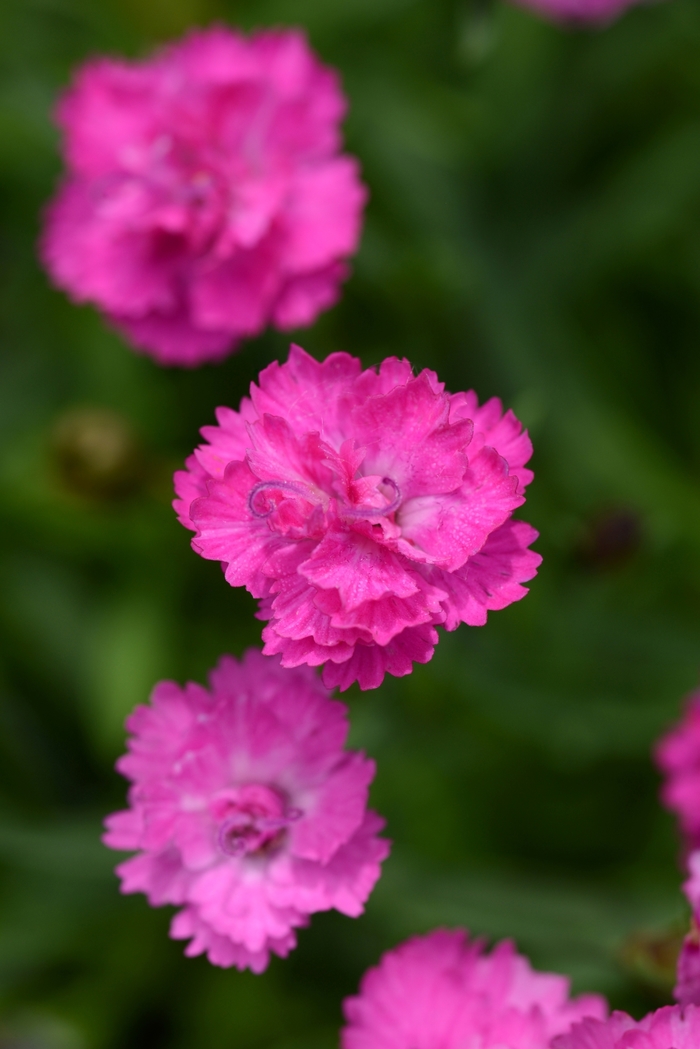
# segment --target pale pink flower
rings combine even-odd
[[[465,931],[437,930],[425,936],[415,937],[385,954],[377,967],[369,970],[362,979],[359,995],[343,1002],[347,1024],[341,1035],[342,1049],[537,1049],[547,1049],[551,1037],[569,1030],[572,1024],[585,1016],[604,1017],[608,1011],[604,999],[594,994],[569,999],[569,980],[563,976],[533,971],[527,959],[517,953],[511,941],[501,942],[487,955],[482,940],[470,941]]]
[[[655,762],[665,776],[665,780],[660,795],[663,803],[677,815],[687,851],[700,847],[700,692],[695,692],[688,697],[684,714],[680,722],[657,742],[654,751]]]
[[[570,1032],[555,1039],[552,1044],[552,1049],[696,1049],[700,1044],[700,1010],[691,1005],[685,1008],[678,1006],[665,1006],[637,1021],[623,1012],[615,1012],[605,1021],[594,1019],[585,1019],[573,1027]]]
[[[47,214],[41,254],[54,281],[76,301],[92,301],[135,346],[165,365],[193,366],[226,356],[242,338],[257,335],[269,322],[283,330],[307,325],[338,299],[340,282],[347,276],[346,258],[356,250],[366,194],[355,159],[341,154],[340,123],[347,107],[336,73],[319,62],[299,30],[260,31],[249,38],[223,27],[195,31],[140,63],[98,58],[83,64],[58,106],[57,118],[64,135],[65,178]]]
[[[525,596],[522,582],[533,578],[541,557],[527,548],[538,535],[527,523],[511,521],[512,511],[524,502],[524,489],[533,474],[525,467],[532,445],[517,419],[494,398],[480,407],[474,392],[450,395],[431,370],[414,376],[408,361],[387,358],[379,368],[362,371],[360,361],[340,352],[320,363],[293,346],[288,361],[265,368],[238,410],[219,408],[216,425],[202,429],[205,441],[175,477],[179,520],[198,531],[192,547],[205,558],[222,561],[229,584],[246,587],[261,603],[259,617],[270,621],[263,631],[266,654],[280,653],[285,666],[324,664],[324,683],[344,689],[357,680],[363,689],[378,687],[386,671],[399,677],[432,657],[439,624],[452,631],[461,623],[484,625],[488,610],[500,609]]]
[[[515,0],[515,2],[553,20],[565,23],[576,24],[605,24],[613,20],[640,0]]]
[[[129,809],[107,817],[105,843],[114,849],[139,850],[137,855],[116,867],[125,893],[144,892],[152,905],[172,904],[182,907],[171,924],[171,937],[190,940],[185,953],[190,956],[206,953],[213,964],[264,971],[271,952],[284,957],[296,944],[295,929],[306,925],[312,913],[333,908],[354,917],[361,913],[390,846],[377,836],[385,821],[367,809],[367,794],[376,766],[361,753],[343,750],[348,728],[346,706],[332,699],[310,669],[283,670],[277,661],[250,649],[241,663],[224,656],[210,676],[210,691],[192,682],[181,688],[169,681],[155,686],[150,705],[138,707],[126,723],[133,736],[117,767],[132,783]]]

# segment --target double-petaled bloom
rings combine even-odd
[[[366,192],[360,181],[357,161],[341,153],[340,124],[347,106],[335,72],[319,63],[300,31],[266,30],[247,38],[223,27],[195,31],[141,63],[98,58],[81,66],[56,111],[64,139],[65,178],[48,210],[41,252],[52,279],[76,301],[92,301],[135,346],[164,364],[192,366],[227,355],[241,339],[258,334],[269,322],[283,330],[307,325],[337,300],[349,257],[357,247]]]
[[[287,671],[255,650],[248,651],[242,663],[225,656],[210,676],[210,690],[190,682],[184,689],[169,681],[158,684],[148,706],[138,707],[126,723],[131,733],[127,752],[116,767],[131,781],[129,809],[108,817],[105,843],[116,849],[138,851],[117,868],[124,893],[144,892],[152,905],[173,904],[182,908],[172,920],[171,936],[189,940],[186,955],[206,954],[213,964],[263,971],[272,953],[285,957],[296,944],[295,929],[306,925],[312,913],[333,908],[351,916],[358,916],[380,873],[380,865],[390,849],[387,841],[377,837],[385,822],[367,808],[368,787],[374,775],[374,763],[359,752],[343,750],[348,728],[346,706],[330,698],[315,674],[306,667]]]
[[[569,980],[562,975],[534,972],[526,958],[516,953],[513,943],[504,940],[487,954],[481,940],[470,941],[465,931],[436,930],[428,935],[413,938],[385,954],[377,967],[369,970],[362,979],[359,994],[344,1001],[347,1024],[341,1035],[342,1049],[506,1049],[548,1049],[552,1037],[567,1032],[574,1023],[585,1017],[604,1018],[608,1010],[605,1001],[599,995],[586,995],[573,999],[569,998]]]
[[[438,626],[484,625],[489,610],[501,609],[526,594],[522,583],[534,577],[541,558],[528,548],[538,534],[528,524],[511,519],[533,474],[526,467],[532,444],[516,418],[495,398],[480,406],[474,393],[449,394],[429,369],[415,376],[407,360],[386,359],[378,369],[362,370],[359,360],[339,352],[320,363],[293,346],[288,361],[265,368],[238,410],[219,408],[216,425],[201,430],[206,440],[175,476],[176,508],[183,523],[197,532],[192,545],[203,557],[220,561],[231,586],[244,586],[261,601],[259,617],[269,621],[263,632],[266,654],[280,654],[283,666],[324,665],[324,683],[344,689],[356,680],[364,690],[379,686],[386,672],[400,677],[432,657]]]
[[[637,1021],[624,1012],[615,1012],[606,1020],[586,1019],[574,1026],[569,1033],[556,1038],[552,1044],[552,1049],[696,1049],[700,1044],[700,1010],[691,1005],[685,1008],[674,1006],[663,1007]]]

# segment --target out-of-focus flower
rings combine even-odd
[[[57,119],[63,131],[66,177],[47,213],[41,256],[55,282],[77,301],[93,301],[133,344],[163,364],[193,366],[224,357],[242,338],[258,334],[270,322],[282,330],[307,325],[338,299],[340,283],[347,274],[345,259],[356,250],[366,194],[354,159],[340,154],[339,125],[347,106],[335,72],[319,63],[300,31],[262,31],[248,38],[222,27],[194,32],[140,64],[99,58],[82,66],[58,106]]]
[[[541,557],[527,548],[538,534],[527,524],[510,520],[513,510],[524,502],[524,489],[533,474],[525,467],[532,445],[517,419],[494,398],[480,407],[474,392],[450,395],[431,370],[414,376],[408,361],[387,358],[378,369],[361,370],[360,360],[339,352],[319,363],[294,346],[287,362],[267,367],[237,412],[225,407],[217,411],[218,424],[201,430],[206,440],[175,476],[176,508],[183,523],[197,531],[192,547],[204,557],[223,562],[228,583],[245,587],[262,602],[259,617],[270,621],[263,632],[266,654],[280,653],[285,666],[324,664],[324,683],[344,689],[357,680],[363,690],[379,686],[386,672],[401,677],[432,657],[439,624],[452,631],[461,623],[484,625],[489,610],[502,608],[526,595],[522,582],[535,576]]]
[[[687,852],[700,847],[700,692],[695,692],[688,697],[684,714],[679,724],[667,733],[655,746],[654,755],[656,763],[665,776],[665,781],[662,787],[661,796],[663,803],[678,816],[681,831],[684,837]]]
[[[552,1041],[552,1049],[696,1049],[700,1043],[700,1011],[691,1005],[684,1009],[679,1006],[665,1006],[638,1021],[623,1012],[614,1012],[607,1020],[585,1019],[575,1025],[568,1034],[564,1034]]]
[[[608,1013],[605,1000],[595,994],[569,999],[569,980],[563,976],[533,971],[527,959],[517,953],[512,943],[505,940],[486,955],[482,940],[470,941],[466,932],[438,930],[426,936],[413,938],[383,956],[379,965],[364,974],[359,995],[345,1000],[344,1007],[347,1024],[341,1035],[342,1049],[485,1049],[498,1046],[513,1049],[547,1049],[552,1036],[568,1031],[572,1024],[586,1016],[602,1018]]]
[[[640,0],[514,0],[522,6],[527,7],[544,16],[560,22],[576,24],[604,24],[613,20]]]
[[[691,921],[691,929],[684,939],[677,962],[677,972],[676,985],[673,993],[676,1000],[682,1005],[700,1005],[700,931],[694,917]]]
[[[182,907],[170,926],[173,938],[189,940],[186,955],[206,953],[213,964],[263,971],[271,952],[284,957],[296,945],[295,928],[307,925],[311,913],[334,908],[352,917],[360,914],[390,847],[378,834],[385,822],[367,808],[368,787],[374,775],[375,764],[359,752],[343,751],[348,728],[346,706],[331,698],[310,669],[285,670],[255,649],[248,651],[241,663],[224,656],[210,676],[210,690],[191,683],[182,689],[170,681],[157,685],[149,706],[138,707],[126,723],[131,733],[129,753],[120,759],[117,767],[132,783],[129,809],[107,817],[105,843],[114,849],[139,850],[137,855],[118,866],[123,892],[145,892],[151,905],[174,904]]]

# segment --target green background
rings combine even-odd
[[[699,678],[700,629],[700,4],[692,0],[638,6],[605,31],[565,32],[516,7],[452,0],[151,0],[4,0],[0,10],[0,1042],[3,1049],[258,1049],[325,1049],[337,1045],[341,1001],[385,948],[440,923],[463,924],[491,938],[512,935],[538,966],[569,973],[577,990],[598,989],[637,1014],[670,998],[672,935],[685,922],[674,820],[659,807],[650,747]],[[218,566],[194,555],[169,506],[171,476],[220,402],[235,406],[263,365],[286,354],[288,338],[270,332],[221,365],[190,372],[163,369],[132,353],[90,308],[76,308],[49,286],[35,259],[40,214],[60,171],[50,106],[76,64],[95,51],[140,56],[157,42],[215,18],[241,25],[302,24],[324,60],[340,68],[351,103],[346,136],[372,190],[365,233],[342,304],[295,338],[318,357],[342,347],[370,364],[394,353],[437,370],[450,389],[502,396],[532,430],[536,479],[521,514],[541,531],[542,570],[525,602],[491,615],[488,626],[443,636],[432,663],[371,693],[349,692],[353,740],[379,761],[372,802],[386,817],[395,848],[362,919],[317,915],[293,954],[257,977],[187,959],[167,935],[170,912],[118,894],[114,855],[99,844],[101,817],[124,804],[125,785],[112,767],[124,744],[123,718],[160,677],[201,680],[223,651],[238,653],[260,639],[251,598],[226,586]],[[116,450],[114,471],[89,474],[101,441]],[[80,452],[86,426],[97,451]]]

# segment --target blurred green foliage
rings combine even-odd
[[[399,938],[441,923],[465,925],[492,938],[512,934],[537,965],[570,973],[577,989],[599,989],[637,1013],[668,998],[674,923],[684,923],[674,823],[660,808],[648,749],[699,677],[700,635],[700,4],[692,0],[640,5],[607,31],[567,33],[505,4],[458,0],[5,0],[0,8],[0,951],[0,1045],[6,1049],[297,1049],[327,1049],[337,1043],[341,998],[354,990],[362,971]],[[76,309],[48,285],[35,260],[40,214],[58,175],[57,137],[48,113],[72,66],[95,51],[139,55],[162,39],[214,18],[243,25],[302,24],[325,60],[340,67],[351,102],[347,146],[360,156],[372,195],[363,243],[343,303],[297,340],[319,357],[341,347],[372,363],[391,353],[437,369],[450,388],[502,396],[532,428],[537,478],[522,514],[540,529],[544,565],[525,602],[493,615],[485,628],[444,636],[431,664],[370,694],[350,693],[353,741],[379,760],[372,803],[387,816],[395,850],[362,920],[317,915],[292,956],[260,977],[215,969],[167,939],[168,914],[118,894],[113,855],[99,844],[100,817],[123,804],[125,787],[112,766],[123,745],[123,718],[160,677],[202,679],[221,653],[259,642],[252,600],[225,585],[218,566],[196,557],[169,507],[170,478],[221,401],[235,405],[263,364],[286,353],[287,339],[271,332],[219,367],[167,372],[129,351],[90,309]]]

